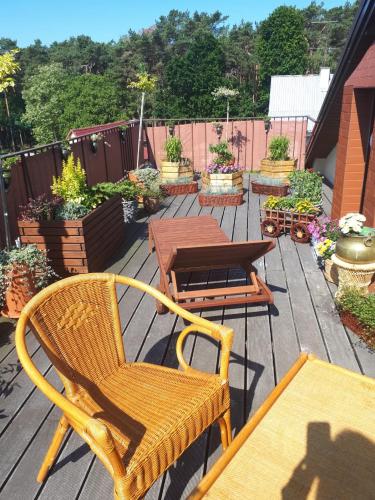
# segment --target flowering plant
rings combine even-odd
[[[239,166],[231,165],[224,165],[216,163],[211,163],[211,164],[205,167],[205,171],[209,174],[219,173],[226,174],[235,173],[241,170]]]
[[[359,213],[348,213],[340,219],[339,224],[340,229],[343,234],[353,233],[357,233],[357,234],[361,233],[362,228],[363,224],[366,220],[365,216]]]
[[[330,218],[330,217],[325,216],[318,219],[315,219],[308,224],[307,228],[312,237],[313,241],[318,242],[324,242],[328,238],[335,242],[339,237],[341,233],[340,229],[338,225],[338,221]]]
[[[323,240],[325,241],[320,241],[320,242],[316,244],[316,250],[318,255],[324,260],[330,259],[333,254],[335,253],[336,242],[335,242],[328,238],[327,238]]]

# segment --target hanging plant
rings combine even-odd
[[[102,141],[103,139],[103,135],[100,133],[95,133],[90,135],[90,146],[93,153],[96,153],[98,148],[98,142]]]
[[[4,181],[4,186],[6,190],[9,188],[11,180],[12,171],[12,167],[20,161],[21,158],[18,154],[17,156],[13,156],[2,160],[2,167],[3,171],[2,173]]]
[[[63,161],[67,160],[71,152],[71,146],[69,141],[67,140],[61,142],[60,150],[61,154],[61,157]]]

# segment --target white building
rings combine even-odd
[[[268,116],[272,117],[303,116],[308,116],[316,120],[333,76],[330,72],[330,68],[320,68],[320,75],[276,75],[271,77],[270,99]],[[314,123],[309,119],[308,126],[308,131],[312,130]]]

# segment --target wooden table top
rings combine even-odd
[[[276,400],[271,395],[265,403],[265,414],[255,426],[253,420],[261,412],[261,407],[202,481],[194,498],[225,499],[349,499],[375,499],[375,380],[354,373],[316,359],[307,359],[297,371]]]

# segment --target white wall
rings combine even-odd
[[[314,160],[313,165],[314,170],[320,172],[333,186],[335,177],[336,157],[336,145],[326,158],[318,158]]]

